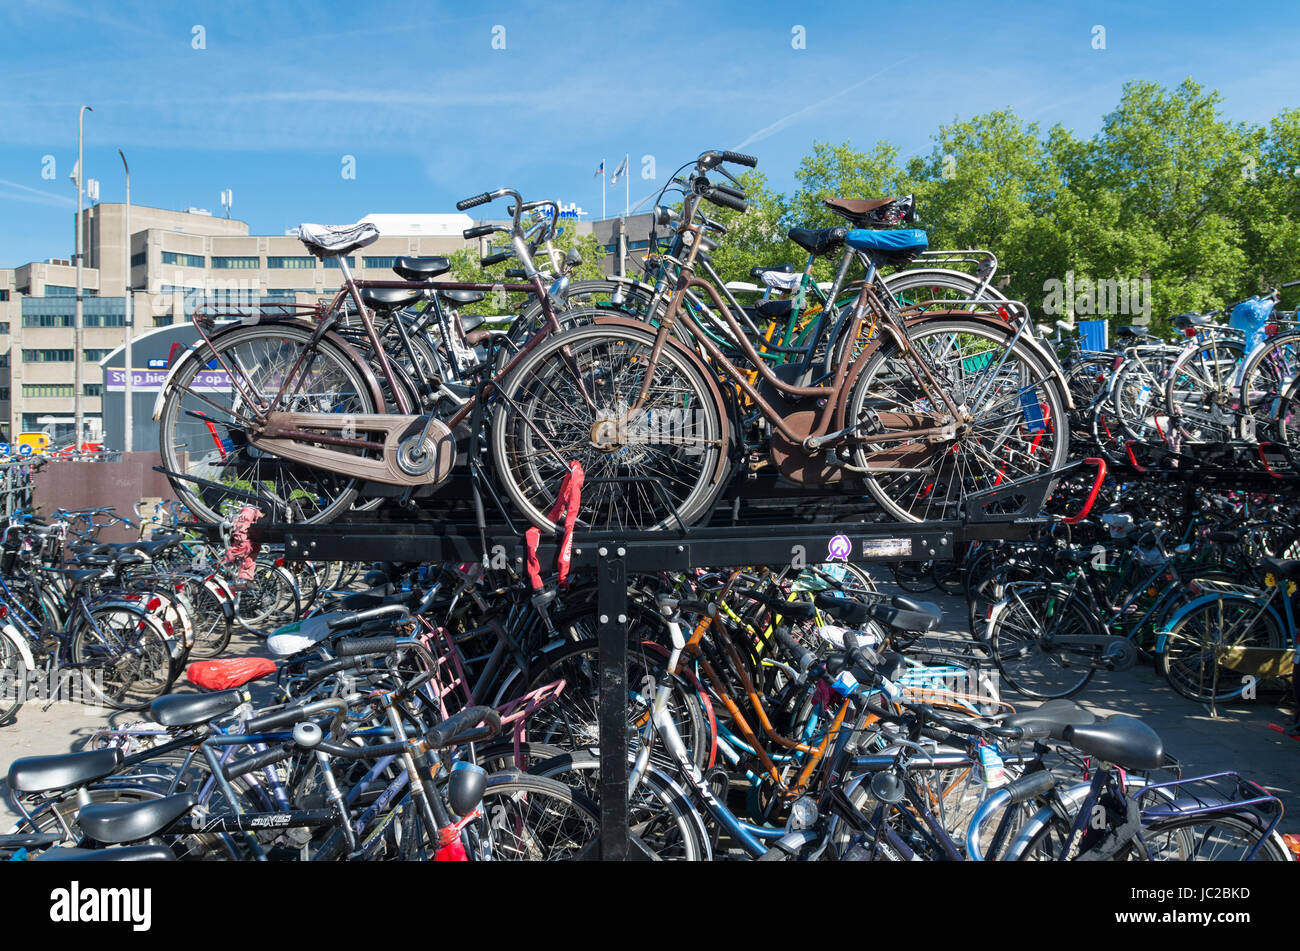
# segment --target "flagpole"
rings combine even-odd
[[[625,218],[630,216],[630,173],[629,162],[630,154],[625,153],[624,168],[625,190]]]
[[[606,199],[607,183],[605,175],[606,164],[604,159],[602,159],[601,168],[602,192],[602,219],[606,219]]]

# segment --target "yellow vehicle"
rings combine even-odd
[[[26,432],[19,435],[11,450],[15,454],[28,454],[22,452],[21,447],[30,446],[30,455],[44,455],[52,442],[52,438],[48,433],[40,432]]]

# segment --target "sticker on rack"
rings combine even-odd
[[[908,538],[867,538],[862,541],[862,556],[867,557],[886,557],[909,556],[912,552],[912,540]]]
[[[1041,432],[1046,428],[1042,406],[1034,388],[1030,388],[1021,391],[1020,400],[1023,414],[1026,421],[1028,432],[1033,433]]]
[[[842,534],[838,534],[830,539],[828,547],[828,555],[827,562],[838,560],[847,562],[848,557],[852,551],[852,544],[848,536]]]

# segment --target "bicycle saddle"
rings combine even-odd
[[[824,204],[837,214],[854,221],[864,218],[873,211],[883,208],[898,201],[893,197],[860,200],[835,197],[824,199]]]
[[[789,264],[783,264],[778,266],[758,266],[751,269],[750,276],[761,280],[764,273],[772,271],[782,273],[792,273],[794,268]]]
[[[372,310],[387,312],[408,306],[421,298],[424,292],[418,289],[412,290],[401,288],[379,288],[368,287],[360,289],[360,296],[363,303]]]
[[[934,630],[938,625],[942,617],[942,611],[937,605],[927,602],[916,602],[900,597],[894,597],[889,604],[881,603],[871,606],[869,616],[874,620],[900,631],[915,632],[924,632]]]
[[[74,862],[78,861],[99,862],[177,861],[176,855],[164,845],[141,845],[125,847],[104,849],[70,848],[53,848],[33,857],[30,861],[43,862]]]
[[[1071,724],[1062,731],[1062,739],[1084,754],[1127,770],[1147,770],[1159,768],[1165,763],[1163,740],[1146,724],[1137,718],[1120,714],[1115,714],[1101,721],[1090,724]]]
[[[1300,581],[1300,560],[1279,559],[1270,557],[1262,557],[1260,561],[1260,566],[1265,572],[1273,575],[1276,580]]]
[[[91,803],[81,808],[78,817],[79,824],[87,837],[104,844],[119,844],[144,839],[156,834],[192,808],[197,800],[193,794],[181,794],[140,802],[114,803]]]
[[[848,231],[843,225],[827,228],[819,229],[793,228],[788,231],[788,238],[814,256],[821,256],[837,249],[843,245]]]
[[[179,694],[160,697],[151,702],[149,708],[150,715],[155,722],[166,727],[181,727],[198,725],[233,711],[241,703],[240,690],[227,690],[218,693],[202,694]]]
[[[786,297],[786,299],[769,299],[758,302],[754,309],[758,315],[771,319],[782,319],[787,317],[793,312],[794,300]]]
[[[333,226],[305,223],[292,230],[291,235],[298,237],[311,253],[318,257],[341,256],[371,244],[380,237],[379,229],[371,222],[361,222],[352,225]]]
[[[16,760],[12,763],[7,776],[7,783],[15,792],[48,792],[82,785],[109,775],[118,767],[122,759],[122,752],[118,747],[106,749],[44,756],[27,757]]]
[[[451,266],[450,260],[444,256],[413,257],[409,256],[400,256],[395,258],[392,270],[400,276],[408,280],[417,281],[429,280],[450,270]]]
[[[1022,711],[1011,715],[1001,720],[1001,725],[1007,727],[1018,727],[1033,724],[1046,724],[1051,738],[1061,740],[1066,729],[1075,725],[1087,725],[1096,722],[1095,715],[1072,701],[1064,699],[1047,701],[1034,710]]]
[[[1117,336],[1126,337],[1143,338],[1149,335],[1148,327],[1130,325],[1117,328],[1116,332]]]
[[[1214,326],[1215,322],[1212,316],[1189,312],[1175,316],[1172,321],[1175,327],[1181,330],[1185,330],[1190,327],[1201,327]]]
[[[445,289],[438,291],[438,295],[441,299],[450,304],[463,305],[475,303],[484,299],[486,295],[484,291],[472,290],[461,290]]]
[[[881,258],[887,263],[898,263],[907,260],[928,248],[928,236],[925,231],[918,229],[908,229],[885,231],[879,231],[868,229],[855,229],[848,232],[845,240],[850,247],[871,253]]]

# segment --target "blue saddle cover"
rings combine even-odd
[[[845,240],[848,245],[858,250],[880,252],[891,254],[908,254],[926,250],[928,246],[928,237],[926,232],[920,229],[886,230],[855,229],[849,231]]]

